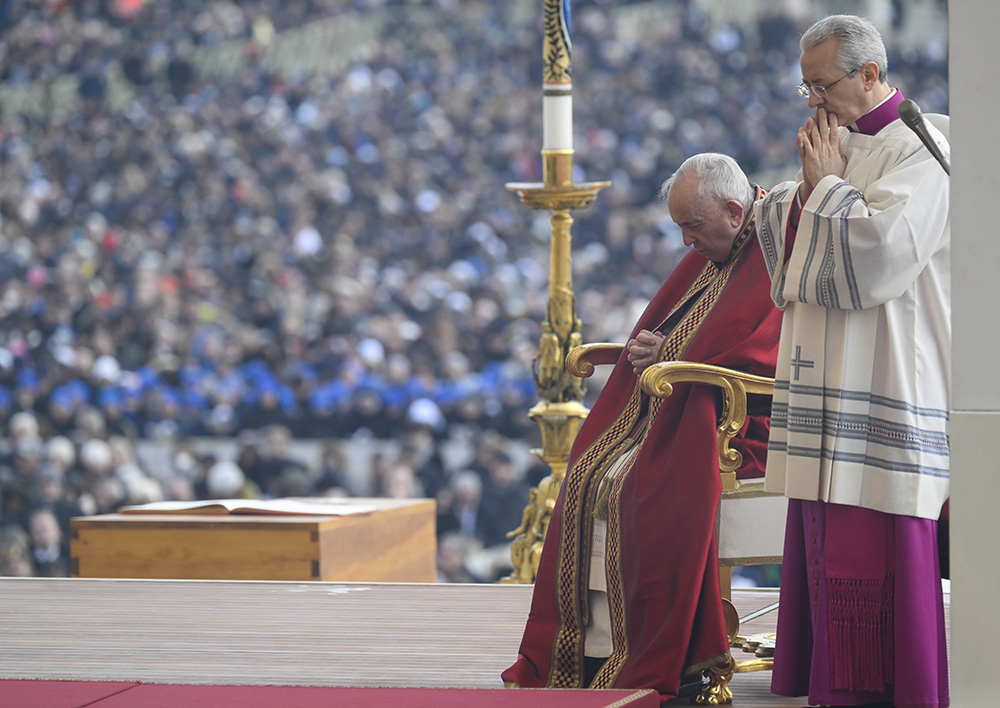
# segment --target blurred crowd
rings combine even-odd
[[[207,3],[200,0],[0,0],[0,434],[0,574],[65,574],[68,518],[158,499],[204,498],[240,494],[267,496],[359,493],[337,479],[337,442],[361,436],[404,441],[401,454],[368,473],[375,493],[439,498],[444,578],[496,579],[464,564],[469,544],[486,548],[506,543],[498,528],[516,528],[537,468],[512,462],[503,440],[534,440],[532,366],[547,302],[550,215],[526,209],[503,185],[541,180],[541,17],[521,4],[474,0],[258,0]],[[800,21],[765,7],[750,23],[712,21],[695,0],[634,3],[595,0],[573,7],[575,179],[613,182],[573,223],[574,290],[585,341],[619,341],[684,250],[678,232],[655,197],[663,179],[688,155],[707,150],[731,153],[751,176],[789,175],[796,162],[793,135],[809,110],[796,93]],[[947,111],[947,53],[943,40],[905,47],[889,37],[891,79],[926,111]],[[259,465],[285,440],[306,438],[332,441],[322,464]],[[485,454],[446,470],[428,451],[461,427]],[[192,450],[196,438],[240,439],[240,455],[221,460]],[[133,451],[139,441],[161,442],[170,462],[152,470]],[[329,47],[309,44],[303,29],[347,27]]]

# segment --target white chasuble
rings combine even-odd
[[[786,231],[799,183],[782,182],[755,206],[760,241],[772,283],[772,298],[784,312],[772,412],[765,487],[789,497],[865,507],[883,512],[936,519],[948,494],[949,456],[947,429],[950,394],[950,246],[948,177],[903,122],[896,120],[874,137],[840,129],[848,167],[844,179],[828,175],[814,188],[802,208],[793,244],[786,260]],[[946,131],[947,117],[926,116]]]

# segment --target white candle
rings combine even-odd
[[[553,150],[572,149],[572,107],[571,84],[562,84],[558,85],[546,84],[543,100],[543,150]]]

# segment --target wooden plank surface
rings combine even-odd
[[[0,578],[0,678],[90,680],[196,684],[495,688],[501,685],[499,674],[514,661],[527,615],[532,586],[431,584]],[[798,707],[806,704],[803,699],[773,697],[769,690],[770,672],[737,674],[731,683],[738,706]],[[777,600],[777,591],[735,589],[732,598],[742,617]],[[774,632],[777,610],[743,625],[743,635]],[[676,699],[670,706],[688,705],[687,699]],[[946,595],[946,621],[949,616],[950,595]],[[752,657],[735,653],[736,660]]]
[[[513,661],[527,614],[531,586],[281,582],[0,578],[0,678],[27,678],[255,685],[500,687],[499,673]]]

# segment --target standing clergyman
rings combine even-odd
[[[794,181],[779,184],[755,206],[762,249],[772,280],[772,298],[784,311],[766,471],[766,489],[789,496],[772,692],[781,695],[808,695],[810,703],[829,705],[947,706],[949,702],[945,627],[937,539],[937,520],[949,493],[950,307],[949,179],[945,171],[897,115],[903,95],[888,84],[886,50],[877,29],[866,19],[841,14],[818,22],[801,37],[801,94],[815,111],[797,134],[802,168]],[[931,116],[930,132],[946,152],[947,117]]]

